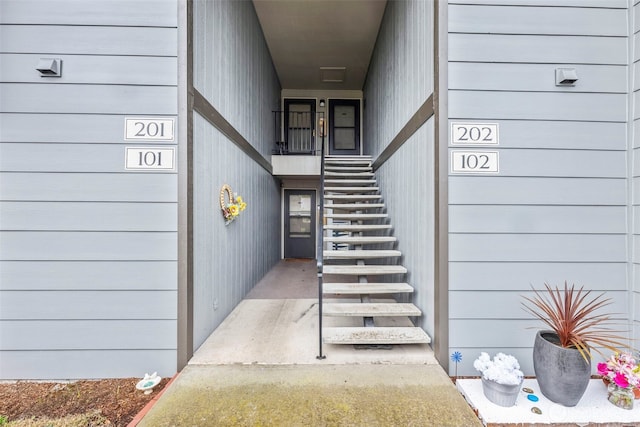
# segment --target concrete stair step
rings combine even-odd
[[[412,303],[325,303],[323,306],[323,315],[328,316],[361,317],[385,317],[408,316],[421,316],[421,310]]]
[[[377,184],[375,179],[368,180],[366,179],[324,179],[325,186],[326,184],[335,185],[344,185],[361,186],[365,186]]]
[[[384,243],[395,242],[397,239],[393,236],[333,236],[324,238],[324,241],[328,243],[343,243],[355,245],[358,244],[369,244]]]
[[[341,164],[345,163],[352,164],[370,164],[372,160],[371,156],[336,156],[326,155],[324,159],[325,164]]]
[[[384,203],[325,203],[324,206],[327,209],[353,210],[357,210],[378,209],[385,207]]]
[[[322,227],[326,230],[345,231],[351,231],[358,232],[369,231],[384,230],[391,229],[393,225],[389,224],[366,225],[360,224],[352,224],[330,223],[332,224],[327,224]]]
[[[325,171],[325,176],[328,177],[333,177],[337,178],[342,177],[346,178],[369,177],[373,177],[376,175],[372,172],[356,172],[358,171],[350,172],[341,172]]]
[[[372,168],[370,166],[348,165],[326,165],[325,167],[325,171],[332,171],[336,172],[345,171],[349,171],[353,172],[356,171],[366,172],[370,172]]]
[[[327,213],[323,214],[324,219],[325,218],[341,219],[354,221],[384,218],[388,218],[388,214],[384,213]]]
[[[352,187],[345,186],[343,187],[324,187],[325,192],[351,193],[356,193],[375,192],[379,191],[379,187],[372,186]]]
[[[323,328],[323,342],[329,344],[369,344],[373,345],[396,344],[424,344],[432,342],[430,338],[425,331],[417,327],[333,327],[329,328]]]
[[[323,253],[323,259],[372,259],[376,258],[401,257],[401,251],[395,250],[325,250]]]
[[[364,195],[358,194],[325,194],[324,198],[331,200],[336,200],[340,201],[345,200],[363,201],[370,200],[378,200],[382,198],[382,196],[378,194],[368,194]]]
[[[323,265],[323,274],[357,275],[356,276],[374,275],[403,274],[407,273],[407,269],[403,266],[399,265]]]
[[[407,283],[325,283],[323,285],[323,294],[337,294],[360,295],[382,294],[403,293],[412,293],[415,289]]]

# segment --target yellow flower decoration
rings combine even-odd
[[[231,187],[226,184],[221,188],[220,195],[220,205],[223,216],[225,220],[225,225],[229,224],[238,217],[240,213],[246,209],[246,204],[241,197],[233,193]]]

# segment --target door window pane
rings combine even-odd
[[[334,131],[334,145],[335,149],[341,150],[346,149],[356,149],[355,130],[352,128],[335,128]]]
[[[290,237],[298,238],[302,237],[307,238],[311,237],[311,221],[310,217],[290,217]]]
[[[355,127],[355,107],[347,105],[339,105],[334,107],[334,127]]]

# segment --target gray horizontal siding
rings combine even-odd
[[[589,36],[585,37],[573,36],[527,35],[455,34],[449,34],[449,61],[460,61],[532,63],[546,63],[569,64],[575,63],[594,64],[626,65],[627,51],[627,39],[620,37],[603,37]]]
[[[120,261],[0,261],[0,290],[23,290],[28,289],[32,291],[41,290],[45,291],[64,290],[127,290],[131,291],[150,290],[175,290],[176,286],[177,268],[175,261],[148,261],[142,262]]]
[[[533,373],[531,354],[534,332],[522,333],[527,326],[542,327],[520,308],[519,297],[529,291],[530,284],[540,288],[545,281],[560,285],[565,281],[605,292],[616,300],[614,309],[625,317],[629,310],[627,291],[629,275],[630,240],[628,128],[629,104],[629,19],[626,1],[590,1],[462,0],[449,2],[449,118],[453,121],[498,122],[500,143],[492,147],[451,147],[457,149],[500,151],[500,173],[493,176],[449,175],[449,270],[450,350],[463,352],[506,351],[518,357],[527,375]],[[555,68],[575,67],[579,79],[574,87],[555,86]],[[472,366],[475,355],[458,367],[460,375],[478,375]]]
[[[0,30],[0,38],[3,42],[2,47],[2,53],[16,53],[20,54],[31,53],[45,55],[69,55],[73,54],[96,55],[130,55],[175,57],[177,50],[177,33],[175,28],[151,27],[85,26],[32,25],[1,25]]]
[[[511,91],[578,92],[591,92],[626,93],[628,89],[627,67],[621,65],[541,64],[488,63],[468,62],[452,62],[449,66],[449,88],[453,90],[488,90]],[[560,67],[565,68],[576,68],[580,83],[575,87],[549,85],[549,81],[554,81],[555,69]]]
[[[177,233],[171,232],[74,232],[52,231],[43,232],[33,231],[0,231],[0,260],[90,260],[173,261],[177,259],[176,245]]]
[[[0,178],[0,294],[0,379],[44,379],[136,376],[149,370],[172,376],[176,369],[177,305],[177,171],[125,171],[125,148],[139,146],[175,146],[179,141],[127,143],[124,139],[124,118],[134,116],[177,116],[177,0],[149,0],[142,4],[123,1],[85,2],[77,0],[0,1]],[[42,78],[35,68],[40,58],[62,58],[62,78]]]
[[[625,234],[627,230],[626,224],[627,210],[625,206],[527,206],[497,205],[452,205],[449,210],[449,217],[451,224],[449,231],[453,233],[464,233],[468,232],[483,233],[574,233],[597,234]]]
[[[449,113],[451,119],[465,118],[470,119],[504,119],[554,120],[626,122],[627,110],[627,97],[623,94],[600,93],[596,94],[579,93],[529,92],[465,91],[449,91]]]
[[[480,291],[453,292],[452,295],[458,303],[450,308],[450,317],[457,319],[505,319],[514,320],[519,319],[526,320],[532,317],[523,308],[524,297],[532,298],[536,296],[533,291],[525,292],[520,291],[508,292],[504,290],[496,291]],[[623,313],[627,311],[627,289],[617,290],[607,289],[606,298],[611,298],[611,304],[606,307],[606,311],[614,313]],[[493,301],[501,301],[500,309],[487,313],[486,306],[492,306]],[[589,300],[602,293],[596,287],[587,298]],[[543,283],[535,283],[533,287],[537,290],[544,290]],[[549,284],[563,286],[564,282]],[[580,288],[582,284],[576,284],[576,288]]]
[[[0,126],[2,130],[1,137],[4,142],[56,142],[88,144],[92,143],[115,144],[122,144],[124,135],[124,121],[126,116],[121,114],[113,115],[102,114],[98,115],[47,113],[46,114],[14,113],[0,113]],[[175,141],[154,141],[153,145],[175,144]],[[83,126],[77,126],[80,122]]]
[[[133,26],[177,26],[176,0],[146,0],[140,3],[140,7],[131,7],[131,0],[113,0],[98,2],[88,2],[84,0],[1,0],[0,5],[0,24],[8,23],[15,24],[43,24],[66,25],[110,25]]]
[[[72,350],[5,351],[2,355],[2,368],[0,374],[4,376],[11,374],[12,378],[40,380],[44,378],[61,379],[96,379],[126,377],[136,377],[153,371],[170,373],[175,372],[177,361],[175,349],[151,349],[147,350],[135,349]],[[57,373],[59,377],[51,377]]]
[[[483,290],[526,291],[530,289],[530,284],[540,288],[544,283],[561,284],[565,281],[590,289],[596,289],[604,283],[613,283],[618,286],[627,283],[627,274],[628,266],[626,262],[610,263],[576,262],[578,263],[558,262],[554,261],[550,262],[487,262],[483,261],[475,262],[452,262],[450,270],[450,290],[454,291],[465,290]]]
[[[139,147],[150,146],[149,142],[137,143],[133,142],[127,145],[105,144],[101,145],[93,144],[70,144],[36,143],[32,144],[18,143],[5,143],[0,146],[0,169],[6,172],[73,172],[96,173],[110,172],[114,173],[125,172],[125,159],[126,147]],[[172,170],[156,171],[155,174],[170,173],[176,173]]]
[[[174,86],[177,79],[177,57],[155,57],[121,56],[106,55],[102,56],[86,55],[60,55],[55,57],[62,60],[62,75],[54,81],[59,84],[76,84],[143,85]],[[0,54],[0,74],[5,82],[48,84],[52,83],[51,79],[43,78],[35,68],[43,54]]]
[[[3,332],[3,338],[0,344],[0,350],[57,350],[107,350],[116,348],[121,349],[161,349],[170,350],[175,348],[176,322],[172,320],[140,320],[135,322],[118,320],[84,320],[80,322],[69,320],[53,320],[39,321],[14,321],[6,322]],[[42,337],[38,340],[34,340],[30,337],[38,334]],[[129,332],[133,327],[139,333],[134,335]]]
[[[628,5],[627,0],[455,0],[448,2],[451,4],[463,4],[486,5],[522,6],[541,6],[572,7],[594,7],[613,8],[626,9]]]
[[[135,202],[175,202],[177,195],[176,174],[157,174],[139,173],[117,174],[93,173],[0,173],[0,198],[5,201],[91,201],[102,202],[106,201]]]
[[[175,203],[89,203],[67,202],[0,202],[0,229],[8,231],[30,230],[73,231],[177,231],[177,211]]]
[[[3,95],[0,99],[0,111],[11,113],[70,113],[103,114],[156,115],[177,115],[177,88],[164,86],[112,85],[74,85],[52,84],[43,85],[23,84],[2,84]],[[124,130],[123,124],[120,128]]]
[[[449,16],[449,32],[454,33],[489,33],[512,34],[586,35],[627,37],[627,13],[626,9],[610,9],[559,7],[541,7],[540,3],[532,7],[511,7],[499,9],[500,19],[495,19],[496,7],[479,5],[473,6],[451,4],[448,10]]]
[[[625,206],[627,199],[627,183],[625,179],[571,178],[502,177],[480,177],[450,176],[450,204],[499,204],[548,205],[614,205]]]
[[[627,262],[627,235],[543,234],[450,234],[449,244],[450,250],[449,261],[530,262]]]
[[[598,151],[576,150],[541,150],[531,149],[521,150],[501,149],[500,154],[500,177],[574,177],[597,178],[626,178],[626,151]],[[464,147],[456,147],[456,149],[464,149]]]
[[[582,122],[577,127],[574,122],[562,121],[554,121],[506,120],[500,122],[499,134],[501,139],[508,142],[508,148],[554,149],[611,150],[626,151],[627,124],[622,122]]]
[[[94,291],[39,291],[4,291],[0,307],[0,320],[116,320],[154,320],[163,319],[170,320],[176,318],[176,290],[164,291],[130,291],[126,290]],[[85,343],[77,343],[83,347]]]

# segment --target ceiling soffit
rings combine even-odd
[[[275,67],[283,89],[334,90],[362,90],[387,0],[253,0],[256,11]]]

